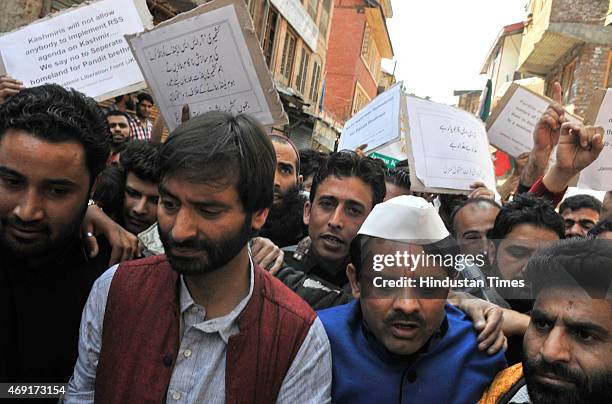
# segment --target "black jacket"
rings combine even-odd
[[[350,292],[350,286],[343,269],[338,269],[335,274],[325,270],[318,264],[317,259],[311,251],[300,261],[293,259],[291,248],[285,251],[285,260],[283,268],[276,275],[278,279],[304,299],[314,310],[319,310],[343,304],[350,302],[353,298]]]

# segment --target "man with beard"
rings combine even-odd
[[[0,382],[51,382],[66,383],[71,375],[77,355],[79,321],[91,286],[109,264],[110,250],[103,239],[98,240],[99,252],[95,259],[88,258],[79,231],[88,203],[90,191],[96,177],[104,167],[109,151],[106,123],[95,101],[75,91],[68,91],[56,85],[44,85],[23,90],[0,105],[0,323],[3,327],[0,333]]]
[[[454,278],[456,273],[453,263],[435,257],[455,257],[458,253],[456,242],[450,238],[443,222],[432,205],[421,198],[412,196],[400,196],[375,206],[350,245],[351,262],[347,269],[353,295],[356,300],[351,303],[321,311],[320,316],[330,339],[333,369],[332,400],[336,403],[443,403],[470,404],[476,401],[497,372],[506,366],[502,350],[490,355],[478,349],[479,340],[470,320],[462,312],[446,302],[449,287],[435,285]]]
[[[114,164],[118,163],[120,153],[125,148],[126,142],[128,142],[130,138],[130,118],[126,113],[118,110],[114,110],[107,112],[106,117],[111,136],[111,153],[107,163],[110,164]]]
[[[270,138],[276,154],[276,166],[274,182],[274,200],[267,219],[259,235],[268,238],[280,248],[297,244],[306,234],[306,228],[303,221],[303,209],[306,199],[300,194],[300,187],[302,183],[302,177],[300,173],[300,158],[297,148],[288,138],[278,135],[271,135]]]
[[[329,401],[331,374],[329,342],[321,323],[312,309],[265,270],[252,263],[247,244],[251,234],[263,225],[273,198],[275,159],[274,150],[266,132],[252,117],[214,111],[198,116],[179,126],[161,147],[159,161],[160,177],[159,232],[166,254],[126,263],[109,269],[94,285],[83,315],[79,345],[79,357],[69,388],[66,402],[156,402],[173,401],[218,403],[231,402],[284,403]]]
[[[608,240],[569,239],[557,243],[533,256],[528,264],[526,277],[530,280],[535,299],[530,322],[524,338],[523,364],[518,364],[500,373],[480,401],[481,404],[506,403],[550,404],[554,403],[583,404],[609,403],[612,389],[612,270],[612,242]]]

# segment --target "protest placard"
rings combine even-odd
[[[345,123],[338,145],[338,150],[355,150],[359,145],[367,144],[367,147],[363,151],[367,153],[381,146],[399,139],[400,99],[402,94],[401,87],[401,83],[397,83],[385,92],[379,95]]]
[[[288,120],[268,69],[244,1],[240,0],[217,0],[198,7],[160,24],[154,29],[140,34],[127,37],[129,43],[169,128],[173,131],[181,122],[181,107],[187,103],[193,116],[212,110],[219,110],[237,113],[248,113],[267,126],[287,124]]]
[[[445,193],[469,193],[471,184],[481,180],[491,191],[496,189],[494,171],[485,128],[479,119],[463,110],[411,96],[406,96],[408,123],[408,145],[411,176],[411,189],[415,191]],[[413,188],[413,178],[415,183]]]
[[[82,5],[42,19],[0,37],[0,73],[5,73],[23,82],[27,88],[47,83],[56,83],[67,88],[74,88],[99,101],[146,87],[144,79],[123,35],[144,31],[144,27],[152,27],[152,18],[146,5],[146,0],[103,0]]]
[[[612,89],[609,88],[606,90],[601,89],[597,90],[592,103],[585,115],[585,123],[603,126],[604,130],[604,148],[596,160],[582,171],[578,183],[578,187],[599,191],[612,191]]]
[[[491,144],[515,158],[523,153],[531,151],[533,144],[533,131],[539,119],[553,101],[549,98],[534,92],[517,84],[513,83],[497,105],[487,120],[486,124],[488,137]],[[566,119],[575,122],[581,122],[581,119],[566,112]]]

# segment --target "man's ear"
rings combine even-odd
[[[309,225],[309,219],[311,207],[311,205],[310,201],[306,201],[304,205],[303,216],[303,221],[305,225]]]
[[[252,229],[256,230],[260,230],[263,226],[267,219],[268,214],[269,212],[269,208],[267,208],[257,211],[252,215],[251,224]]]
[[[297,184],[299,188],[302,185],[303,181],[303,175],[298,175],[297,180]]]
[[[352,294],[355,299],[359,299],[361,294],[360,285],[358,280],[357,273],[355,266],[353,264],[349,263],[347,266],[346,271],[347,279],[348,277],[351,287]]]

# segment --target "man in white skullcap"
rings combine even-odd
[[[459,251],[433,206],[420,197],[400,196],[375,206],[361,227],[350,247],[351,264],[346,268],[355,301],[319,312],[331,344],[333,369],[332,401],[338,403],[406,402],[425,403],[475,403],[496,374],[506,366],[503,351],[490,356],[478,349],[477,335],[470,321],[465,314],[446,302],[449,290],[448,283],[453,280],[456,265],[452,262]]]

